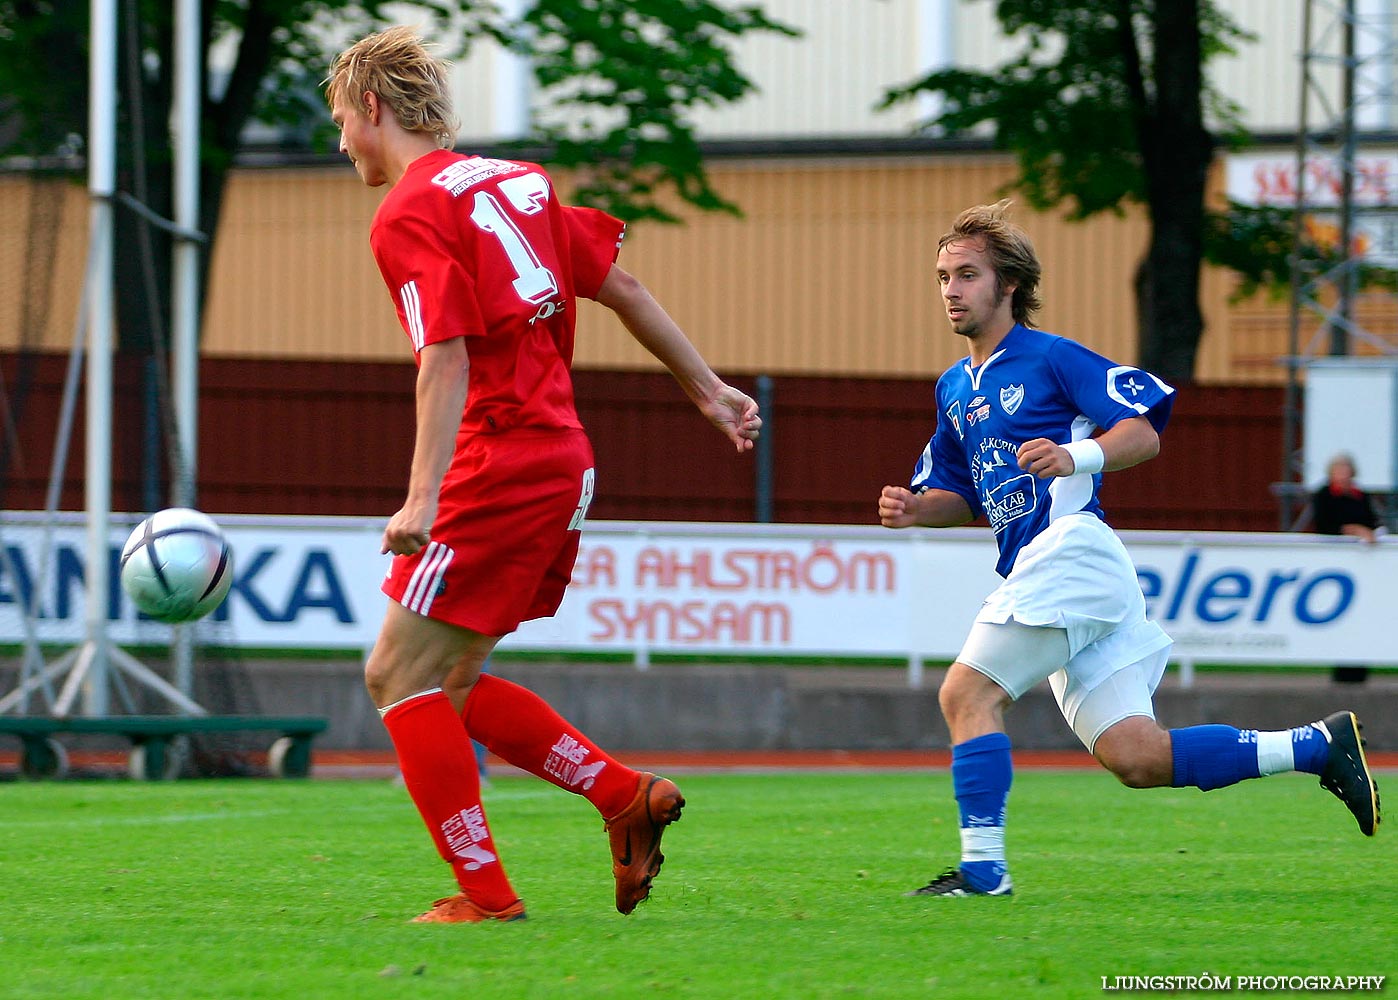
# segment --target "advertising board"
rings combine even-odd
[[[987,529],[907,530],[852,526],[600,522],[587,525],[571,587],[556,617],[526,623],[501,643],[501,650],[622,652],[644,661],[653,653],[903,658],[910,661],[954,658],[984,597],[996,584],[994,542]],[[1269,664],[1398,663],[1390,628],[1398,597],[1398,540],[1365,546],[1352,539],[1277,533],[1124,532],[1150,612],[1175,639],[1175,659],[1212,663]],[[246,517],[219,516],[234,550],[235,578],[227,602],[200,626],[204,640],[246,649],[366,650],[373,642],[386,600],[378,588],[389,559],[379,553],[381,521],[349,518]],[[82,514],[60,514],[47,530],[41,514],[6,513],[0,527],[0,643],[79,643],[85,628],[85,536]],[[128,646],[168,643],[171,627],[141,619],[114,584],[106,614],[111,641]],[[113,582],[125,534],[138,516],[114,516],[109,557]]]

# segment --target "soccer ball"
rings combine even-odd
[[[166,623],[188,622],[201,618],[216,608],[228,593],[232,580],[232,551],[218,523],[204,513],[189,508],[168,508],[152,514],[135,527],[124,545],[120,561],[120,581],[123,589],[139,610],[147,616]]]

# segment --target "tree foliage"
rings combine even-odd
[[[1046,209],[1066,203],[1069,218],[1081,219],[1131,203],[1145,205],[1151,222],[1151,242],[1136,278],[1141,361],[1168,378],[1191,379],[1203,322],[1198,305],[1199,268],[1204,256],[1205,180],[1217,143],[1242,141],[1236,105],[1206,83],[1206,62],[1252,38],[1210,0],[997,0],[996,13],[1005,34],[1018,45],[1018,54],[987,73],[958,69],[940,70],[887,93],[886,104],[931,91],[943,97],[943,111],[927,126],[951,135],[989,131],[997,145],[1015,152],[1021,173],[1012,185],[1035,208]]]
[[[1239,281],[1230,299],[1240,301],[1262,293],[1277,299],[1289,291],[1294,277],[1304,283],[1314,283],[1319,275],[1330,275],[1334,281],[1347,265],[1352,271],[1356,288],[1398,292],[1398,270],[1348,257],[1342,251],[1336,233],[1317,232],[1313,218],[1303,218],[1299,241],[1296,230],[1296,210],[1289,207],[1244,205],[1230,200],[1226,210],[1210,213],[1206,221],[1205,242],[1206,260],[1235,272]]]
[[[580,199],[629,219],[673,217],[663,206],[669,193],[704,209],[732,209],[709,184],[689,119],[692,109],[737,101],[754,87],[733,61],[732,42],[751,32],[796,33],[766,15],[760,7],[696,0],[536,0],[513,20],[492,0],[419,0],[425,37],[455,40],[441,52],[451,59],[487,38],[531,58],[539,84],[568,112],[582,112],[583,128],[543,123],[529,138],[530,147],[552,149],[549,162],[582,170]],[[227,176],[250,121],[279,125],[302,149],[328,148],[328,118],[319,86],[336,51],[352,40],[386,24],[403,7],[376,0],[205,0],[201,38],[207,81],[201,109],[201,231],[215,234]],[[0,156],[50,157],[80,150],[87,127],[88,0],[0,0]],[[169,118],[173,91],[173,5],[166,0],[119,0],[119,188],[168,219],[171,201]],[[123,255],[118,259],[119,327],[123,347],[143,349],[165,324],[168,307],[168,238],[125,211],[118,216],[118,245],[134,246],[135,234],[152,244],[150,255]]]
[[[695,106],[715,107],[737,101],[752,89],[752,83],[733,66],[727,40],[757,30],[794,35],[793,30],[766,17],[759,8],[673,0],[540,0],[529,9],[510,44],[532,58],[538,80],[557,107],[552,122],[539,125],[535,136],[552,148],[551,161],[582,172],[577,197],[633,219],[639,216],[674,221],[655,198],[660,189],[671,185],[685,201],[703,209],[735,210],[712,189],[703,171],[699,147],[684,115]]]
[[[533,0],[512,20],[494,0],[416,0],[423,34],[451,58],[463,56],[481,40],[492,39],[531,59],[539,83],[581,127],[543,123],[529,138],[530,150],[553,148],[537,158],[580,171],[579,199],[627,218],[672,219],[666,207],[675,197],[704,209],[735,210],[709,184],[688,117],[693,109],[738,100],[754,87],[733,61],[732,43],[750,32],[796,33],[766,16],[760,7],[707,0]],[[205,87],[201,99],[200,174],[201,288],[205,290],[227,179],[250,122],[279,126],[294,150],[325,151],[334,145],[320,85],[337,50],[389,22],[404,6],[376,0],[203,0],[200,32]],[[126,352],[148,354],[143,399],[117,400],[143,425],[142,497],[132,508],[159,506],[162,469],[179,469],[163,358],[169,345],[171,236],[130,208],[133,200],[158,217],[172,217],[173,153],[168,127],[174,91],[174,4],[167,0],[118,0],[118,156],[115,281],[118,347]],[[0,0],[0,162],[9,157],[77,170],[85,143],[88,112],[89,0]]]
[[[1013,185],[1035,208],[1048,209],[1068,201],[1069,217],[1081,220],[1106,210],[1120,214],[1122,202],[1149,203],[1138,125],[1142,119],[1158,118],[1169,110],[1159,106],[1163,82],[1156,79],[1170,53],[1156,61],[1151,19],[1156,0],[1000,0],[996,10],[1004,33],[1020,47],[1018,55],[987,73],[955,68],[936,71],[886,93],[886,106],[928,91],[942,94],[945,104],[939,116],[922,127],[953,135],[989,128],[998,146],[1015,152],[1021,175]],[[1199,6],[1199,48],[1202,61],[1229,52],[1253,38],[1205,0]],[[1244,138],[1235,101],[1201,81],[1199,96],[1205,114],[1220,134],[1240,141]]]

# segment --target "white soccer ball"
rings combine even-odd
[[[166,623],[190,622],[209,614],[225,599],[231,585],[233,573],[232,551],[220,526],[205,513],[186,508],[168,508],[150,515],[135,528],[124,545],[120,561],[120,581],[123,589],[143,614]]]

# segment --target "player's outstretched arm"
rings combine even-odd
[[[880,522],[884,527],[903,528],[915,526],[932,527],[953,527],[966,524],[974,519],[974,515],[963,497],[948,490],[932,489],[917,494],[905,487],[892,485],[883,487],[878,504]]]
[[[748,395],[725,383],[714,373],[683,332],[639,280],[614,264],[596,294],[596,301],[614,311],[634,338],[668,368],[689,397],[711,422],[733,442],[739,452],[750,450],[759,434],[762,422],[755,402]]]

